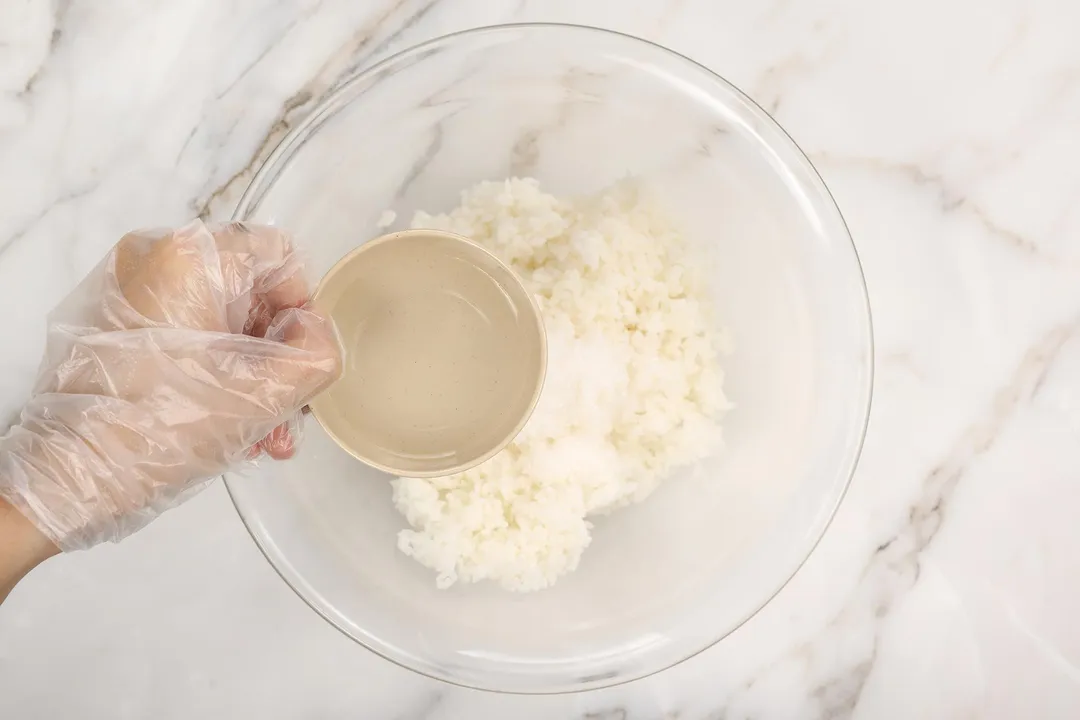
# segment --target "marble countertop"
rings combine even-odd
[[[812,157],[846,215],[864,264],[875,319],[877,379],[867,446],[849,494],[820,546],[786,589],[748,624],[711,650],[655,677],[607,690],[561,697],[502,696],[450,687],[400,669],[362,650],[315,615],[279,580],[247,535],[219,484],[124,543],[50,561],[23,582],[0,612],[0,718],[476,718],[634,720],[1072,718],[1080,716],[1080,230],[1080,5],[1066,0],[912,0],[902,3],[693,0],[518,0],[496,3],[486,0],[187,0],[165,3],[10,0],[0,6],[0,307],[8,308],[0,351],[0,422],[11,422],[26,397],[43,342],[43,314],[131,227],[179,223],[193,216],[227,217],[256,165],[342,74],[416,42],[462,28],[508,21],[551,20],[604,26],[658,41],[713,68],[767,107]]]

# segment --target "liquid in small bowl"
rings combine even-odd
[[[342,338],[346,360],[342,379],[310,403],[313,415],[336,442],[356,458],[385,472],[412,477],[429,477],[456,473],[483,462],[505,447],[523,427],[538,400],[546,370],[546,339],[539,308],[515,274],[492,254],[466,238],[447,232],[426,229],[397,232],[365,243],[338,262],[321,281],[313,301],[333,318]]]

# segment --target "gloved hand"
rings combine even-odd
[[[232,224],[213,232],[197,221],[172,232],[139,232],[126,235],[101,263],[50,316],[46,350],[33,394],[16,427],[0,440],[0,496],[24,514],[63,551],[125,538],[226,470],[254,457],[262,449],[278,459],[293,453],[295,419],[303,406],[341,374],[341,347],[330,320],[305,305],[309,293],[286,237],[274,228]]]

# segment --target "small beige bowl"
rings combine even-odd
[[[323,278],[314,294],[314,303],[334,319],[346,350],[343,378],[311,402],[312,415],[341,447],[366,464],[395,475],[426,477],[453,474],[483,462],[505,447],[519,432],[535,408],[544,380],[547,356],[546,337],[538,306],[513,272],[492,254],[463,236],[427,229],[396,232],[367,242],[340,260]]]

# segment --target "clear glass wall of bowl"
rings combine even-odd
[[[515,596],[487,584],[436,590],[433,573],[396,551],[396,534],[406,523],[392,507],[388,478],[356,462],[309,422],[305,447],[294,462],[266,466],[256,478],[228,478],[230,492],[255,539],[285,580],[317,611],[349,636],[392,661],[437,678],[486,689],[526,692],[581,690],[634,679],[677,663],[723,638],[766,603],[801,565],[826,528],[852,475],[867,420],[872,370],[870,317],[859,262],[840,214],[814,169],[786,134],[758,107],[713,73],[663,48],[617,34],[567,26],[507,26],[449,36],[401,54],[347,82],[286,139],[255,178],[236,216],[279,225],[293,232],[316,278],[350,249],[387,231],[375,226],[386,209],[397,212],[397,230],[419,209],[442,212],[458,204],[460,191],[474,182],[517,175],[537,177],[548,191],[562,195],[592,192],[630,176],[659,193],[690,237],[734,350],[725,367],[727,392],[736,405],[726,422],[726,449],[666,482],[647,502],[595,520],[594,540],[577,571],[546,592]]]

